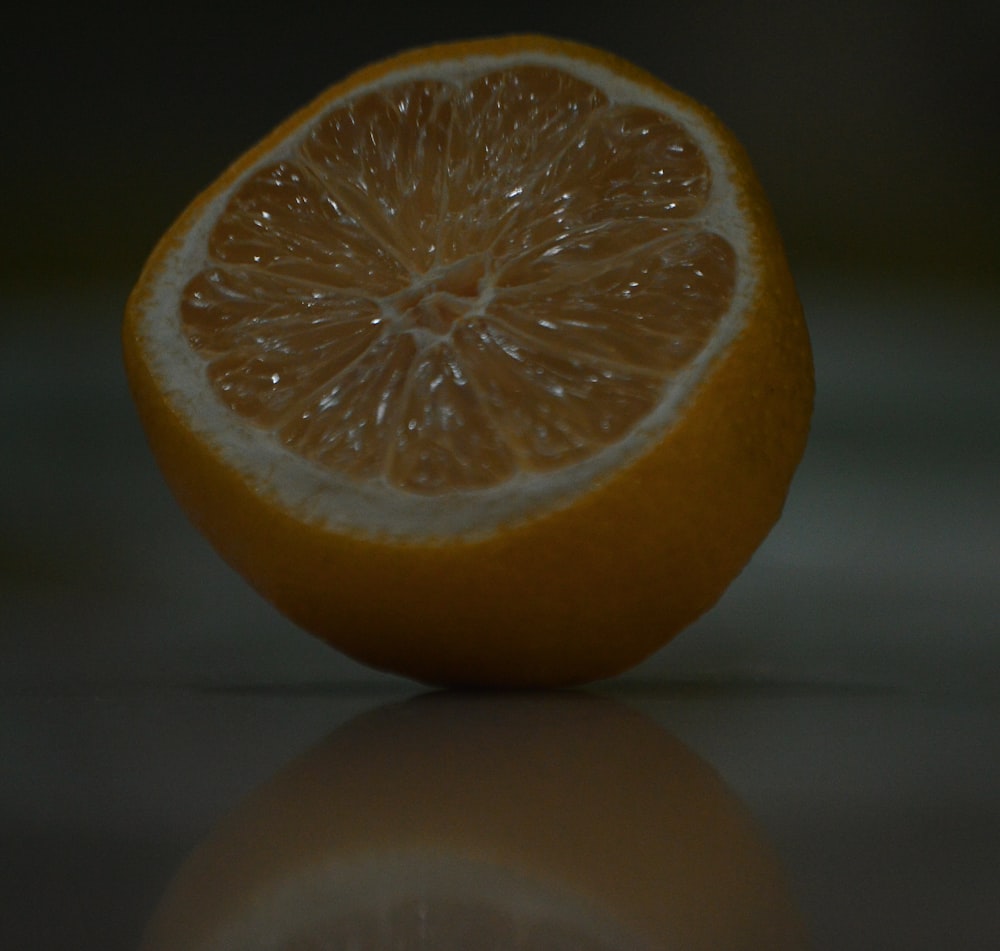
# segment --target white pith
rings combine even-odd
[[[269,495],[300,518],[336,530],[371,536],[422,538],[488,535],[500,525],[525,520],[566,505],[643,453],[668,428],[709,367],[740,331],[747,302],[754,296],[754,270],[750,265],[750,242],[728,159],[698,114],[672,100],[594,64],[542,51],[504,57],[474,57],[399,70],[351,95],[411,78],[457,80],[502,66],[536,64],[554,66],[597,86],[615,102],[649,107],[668,114],[682,123],[706,156],[713,175],[709,201],[696,223],[726,239],[734,249],[738,266],[732,304],[709,343],[673,382],[665,399],[620,441],[579,462],[545,473],[522,472],[496,487],[430,496],[405,492],[381,480],[357,481],[303,458],[220,403],[206,378],[204,360],[190,346],[180,325],[180,297],[188,280],[204,266],[208,235],[233,192],[262,166],[292,155],[309,129],[304,124],[271,152],[263,155],[208,204],[164,262],[143,304],[140,334],[152,370],[178,414],[260,493]],[[390,322],[395,318],[391,308],[384,315]]]

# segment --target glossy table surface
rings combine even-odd
[[[717,607],[657,655],[619,680],[556,695],[434,694],[342,659],[277,617],[225,568],[175,509],[145,449],[120,373],[116,338],[123,288],[86,296],[5,300],[0,376],[4,457],[0,554],[0,947],[5,949],[252,948],[1000,948],[1000,333],[996,296],[843,284],[821,274],[802,284],[816,349],[818,393],[814,433],[780,524]]]
[[[321,687],[109,690],[8,697],[2,705],[3,935],[9,948],[134,948],[145,932],[148,947],[388,948],[405,947],[639,947],[996,948],[1000,939],[1000,762],[1000,729],[996,706],[879,691],[659,685],[571,695],[514,697],[440,695],[408,699],[406,691]],[[240,928],[260,935],[257,943],[238,943]]]

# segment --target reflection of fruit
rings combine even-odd
[[[589,48],[529,36],[417,50],[354,75],[284,124],[195,201],[156,249],[128,305],[124,339],[129,379],[154,451],[180,502],[225,557],[291,618],[362,661],[434,683],[570,684],[613,674],[648,655],[717,600],[777,518],[806,437],[813,397],[808,335],[774,223],[742,149],[708,111],[622,60]]]
[[[497,949],[565,946],[586,949],[792,949],[804,944],[775,859],[735,798],[703,761],[648,720],[616,704],[584,695],[463,696],[438,694],[377,711],[342,728],[255,793],[215,830],[182,867],[150,924],[143,951],[356,947],[368,951],[398,947],[469,948],[471,935]]]

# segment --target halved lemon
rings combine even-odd
[[[406,53],[352,75],[284,123],[195,200],[155,249],[128,303],[124,333],[127,372],[153,451],[182,506],[224,557],[273,603],[301,626],[369,665],[438,684],[571,684],[613,675],[646,657],[715,602],[776,521],[806,440],[813,393],[811,354],[802,313],[771,212],[741,147],[706,109],[622,60],[588,47],[539,37],[513,37],[437,46]]]

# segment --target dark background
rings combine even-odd
[[[171,5],[115,10],[87,5],[28,15],[28,27],[4,29],[2,64],[4,72],[1,286],[29,289],[56,282],[130,281],[156,238],[197,191],[287,114],[356,67],[410,46],[447,39],[512,32],[542,32],[597,44],[634,61],[712,107],[746,144],[773,201],[795,264],[976,281],[993,280],[998,248],[1000,113],[996,61],[1000,6],[992,2],[913,3],[900,0],[777,3],[731,2],[591,3],[390,4],[353,2]]]

